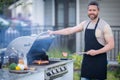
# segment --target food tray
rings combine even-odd
[[[23,74],[30,72],[30,70],[9,70],[10,74],[11,73]]]

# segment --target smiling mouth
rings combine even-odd
[[[94,14],[90,14],[89,16],[96,16]]]

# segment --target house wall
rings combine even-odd
[[[108,53],[112,53],[108,55],[108,60],[111,61],[116,61],[116,56],[117,56],[120,49],[118,48],[120,48],[119,45],[119,39],[118,35],[119,37],[119,33],[120,21],[119,23],[120,19],[120,7],[119,3],[120,5],[120,0],[101,0],[97,1],[100,3],[100,17],[110,24],[112,28],[115,39],[115,49],[114,49]],[[76,0],[79,2],[78,6],[79,4],[79,8],[78,12],[79,10],[79,14],[80,15],[76,16],[80,18],[76,21],[78,22],[79,20],[79,23],[83,21],[84,20],[88,19],[87,13],[87,9],[89,1],[92,1],[90,0],[78,0],[80,1]],[[84,47],[84,34],[85,33],[81,32],[80,33],[76,35],[76,37],[77,41],[76,46],[80,46],[75,48],[77,48],[76,51],[83,51]]]
[[[10,5],[8,9],[11,10],[11,14],[12,12],[11,17],[13,18],[17,18],[19,13],[20,14],[21,14],[23,18],[26,18],[27,19],[29,14],[33,13],[32,12],[32,0],[20,0],[15,3],[11,5]]]
[[[44,23],[45,21],[44,25],[47,27],[53,27],[55,25],[54,21],[55,23],[54,19],[55,15],[54,8],[55,8],[54,4],[54,0],[45,0],[44,3],[45,3],[44,6]]]
[[[80,21],[80,22],[84,20],[88,19],[86,12],[87,14],[87,10],[88,0],[80,0],[79,3],[80,1],[79,6],[80,4],[79,9],[80,9],[79,11],[80,17],[79,15]]]
[[[100,17],[106,21],[112,26],[120,26],[120,21],[119,23],[120,19],[120,8],[119,10],[120,6],[119,3],[120,5],[120,0],[100,0],[98,1],[100,5]],[[79,7],[80,11],[80,14],[79,19],[80,17],[80,22],[87,19],[88,17],[86,13],[87,13],[87,9],[88,3],[90,0],[80,0],[80,9]]]
[[[105,0],[100,2],[101,6],[100,4],[101,10],[101,14],[100,14],[102,18],[106,20],[111,26],[120,26],[120,8],[119,10],[120,6],[120,0]]]
[[[44,5],[45,9],[45,17],[44,15],[45,20],[43,21],[45,21],[45,25],[51,25],[52,21],[52,1],[50,0],[46,0],[45,3],[45,7]]]
[[[112,26],[119,26],[120,28],[120,21],[119,23],[120,19],[120,12],[119,14],[120,10],[119,8],[120,8],[119,2],[120,4],[120,0],[100,0],[98,1],[100,5],[100,17],[106,21]],[[88,3],[92,0],[78,0],[80,1],[76,0],[80,3],[76,5],[79,6],[79,10],[76,11],[79,11],[79,15],[76,17],[79,17],[78,21],[77,19],[77,24],[87,19],[88,19],[87,12]],[[76,43],[77,41],[76,47],[76,51],[82,51],[84,48],[84,35],[83,37],[84,33],[82,32],[80,32],[80,33],[76,35]]]
[[[44,25],[44,1],[42,0],[33,0],[33,13],[32,11],[33,19],[33,23],[38,23],[40,25]]]

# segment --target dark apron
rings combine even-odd
[[[107,67],[107,58],[106,53],[103,53],[98,55],[92,56],[85,54],[84,55],[82,63],[81,73],[81,77],[84,77],[92,79],[106,79]],[[95,31],[99,22],[99,18],[95,26],[95,29],[87,29],[89,25],[90,21],[88,24],[85,30],[85,51],[91,50],[92,49],[97,50],[104,47],[104,46],[100,44],[97,40],[95,35]]]

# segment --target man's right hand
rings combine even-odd
[[[52,33],[55,31],[48,30],[47,32],[51,35],[55,33]]]

